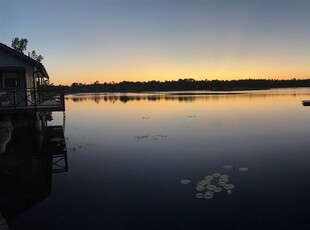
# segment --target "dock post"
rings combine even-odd
[[[42,131],[42,122],[40,118],[40,115],[37,113],[36,112],[36,116],[35,125],[36,131]]]
[[[6,146],[10,141],[12,137],[13,129],[13,125],[10,119],[3,119],[5,120],[0,120],[0,153],[3,153],[5,151],[6,147]]]

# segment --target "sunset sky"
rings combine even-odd
[[[277,78],[281,79],[294,78],[310,78],[310,1],[303,0],[158,0],[19,0],[0,0],[0,42],[10,46],[13,37],[28,38],[28,51],[35,50],[45,57],[43,62],[54,84],[70,84],[74,82],[91,83],[95,81],[104,82],[163,80],[176,80],[180,78],[210,79]]]

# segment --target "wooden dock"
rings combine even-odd
[[[303,100],[302,103],[303,106],[310,106],[310,100]]]
[[[66,143],[63,126],[48,126],[46,130],[45,136],[45,140],[43,148],[47,150],[48,152],[52,157],[52,173],[61,173],[68,172],[68,160]]]

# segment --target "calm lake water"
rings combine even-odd
[[[202,229],[309,229],[310,219],[310,107],[303,107],[300,101],[310,99],[310,89],[281,89],[279,90],[211,93],[207,91],[191,92],[140,94],[92,94],[70,95],[66,98],[65,134],[68,157],[68,172],[52,174],[50,192],[47,197],[16,216],[6,218],[11,229]],[[63,113],[53,113],[54,120],[49,125],[63,125]],[[214,190],[214,185],[221,191],[205,194],[208,190]]]

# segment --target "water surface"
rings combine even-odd
[[[230,92],[171,92],[140,94],[83,94],[66,96],[65,134],[68,154],[69,171],[65,173],[52,174],[51,194],[42,201],[8,221],[12,229],[308,229],[310,208],[310,169],[309,164],[310,108],[301,106],[301,100],[310,99],[310,89],[281,89],[281,90]],[[196,183],[205,177],[214,173],[227,174],[234,187],[231,195],[225,190],[214,194],[212,199],[197,198]],[[54,120],[50,125],[63,124],[63,113],[54,113]],[[190,180],[190,184],[181,184],[182,179]],[[223,165],[232,165],[232,169],[224,169]],[[238,171],[242,167],[247,167],[249,171]]]

